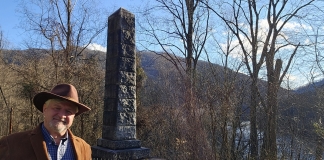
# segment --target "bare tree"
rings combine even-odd
[[[106,19],[99,16],[101,12],[98,8],[97,1],[93,0],[83,0],[79,1],[67,0],[33,0],[29,1],[21,0],[21,13],[24,18],[22,21],[23,25],[21,27],[30,33],[30,36],[26,43],[27,50],[14,50],[10,52],[10,61],[5,65],[12,71],[18,75],[14,81],[11,90],[12,106],[15,106],[17,110],[14,117],[21,117],[17,122],[16,131],[26,130],[40,122],[41,118],[33,106],[32,101],[34,94],[40,91],[49,91],[51,87],[58,83],[73,83],[78,89],[81,102],[88,105],[92,108],[93,112],[78,117],[79,121],[74,126],[75,132],[80,135],[85,137],[88,142],[95,144],[94,140],[99,137],[101,120],[101,108],[103,101],[103,93],[102,86],[104,53],[102,52],[88,50],[87,46],[91,44],[106,27]]]
[[[287,1],[271,0],[267,2],[251,0],[253,1],[234,0],[231,2],[220,2],[220,8],[208,7],[229,27],[230,31],[234,33],[241,48],[240,52],[243,54],[242,60],[245,64],[248,73],[252,80],[251,89],[250,121],[251,127],[250,135],[251,151],[251,155],[252,159],[257,159],[258,155],[258,128],[256,111],[259,104],[264,105],[266,118],[264,129],[263,140],[262,159],[277,159],[276,133],[277,121],[277,113],[278,107],[277,96],[278,90],[288,70],[300,44],[298,41],[294,41],[285,35],[285,28],[289,22],[293,21],[299,18],[305,17],[305,13],[301,11],[310,7],[314,0],[296,2]],[[258,81],[260,72],[264,63],[266,67],[266,78],[268,82],[267,87],[267,97],[262,97],[258,88]],[[279,55],[289,46],[295,47],[288,56],[285,56],[287,61],[283,65],[283,60]],[[261,28],[263,24],[266,24],[265,28]]]
[[[71,72],[75,69],[74,66],[82,57],[87,46],[91,44],[96,37],[103,31],[106,26],[105,18],[99,19],[100,10],[96,7],[97,1],[93,0],[89,1],[85,0],[78,1],[68,0],[36,0],[28,1],[22,0],[22,8],[21,12],[24,18],[22,27],[27,31],[31,31],[32,36],[29,38],[36,38],[27,42],[27,48],[38,48],[49,49],[45,52],[52,57],[52,61],[53,67],[56,71],[55,80],[60,81],[60,76],[64,76],[64,81],[70,81],[72,74]],[[58,72],[59,68],[64,68],[63,73]]]
[[[147,9],[142,13],[145,19],[138,24],[142,28],[138,31],[146,35],[143,39],[139,39],[140,44],[148,50],[157,53],[167,53],[160,55],[168,59],[182,74],[184,70],[192,78],[197,65],[198,60],[203,52],[204,47],[208,36],[209,29],[209,12],[205,8],[202,2],[197,0],[184,0],[176,1],[156,0],[152,7]],[[155,50],[152,50],[152,47],[159,47]],[[167,14],[160,15],[160,11]],[[185,61],[182,60],[179,56],[184,57]]]
[[[182,109],[185,116],[189,131],[183,132],[185,140],[189,142],[184,145],[190,146],[186,148],[193,154],[187,155],[192,159],[198,159],[205,156],[203,144],[207,144],[202,141],[204,136],[202,127],[203,126],[198,113],[198,108],[195,88],[196,70],[198,60],[203,52],[208,35],[209,29],[209,12],[200,0],[173,0],[169,1],[165,0],[155,0],[153,6],[153,7],[147,9],[143,12],[144,16],[143,22],[138,23],[141,28],[139,32],[146,35],[144,39],[140,39],[139,41],[147,50],[158,53],[172,63],[178,71],[183,83],[182,92],[179,98],[183,99],[183,105]],[[197,144],[201,144],[201,149],[194,149]],[[158,50],[153,51],[151,47],[158,47]],[[162,15],[159,13],[165,13]]]
[[[323,89],[321,85],[316,84],[319,77],[323,77],[324,73],[323,64],[323,55],[321,51],[323,42],[323,37],[320,33],[321,31],[320,27],[316,27],[316,34],[314,35],[308,35],[311,40],[313,39],[315,56],[315,64],[311,64],[314,66],[310,68],[310,73],[309,82],[308,86],[314,89],[315,93],[315,101],[316,103],[312,107],[316,114],[314,122],[313,121],[314,130],[316,137],[315,142],[316,140],[316,147],[315,156],[316,160],[324,159],[322,157],[323,150],[324,131],[322,122],[323,108]]]

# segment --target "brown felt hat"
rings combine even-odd
[[[75,116],[77,116],[84,112],[91,110],[90,108],[83,104],[79,103],[77,90],[76,89],[73,85],[69,84],[58,84],[49,92],[41,92],[35,95],[33,99],[33,102],[35,106],[39,111],[43,112],[43,106],[46,101],[50,99],[59,99],[66,100],[73,103],[78,107],[78,111]]]

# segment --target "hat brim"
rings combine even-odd
[[[91,110],[90,108],[85,105],[82,104],[71,100],[65,97],[48,92],[41,92],[37,94],[36,94],[33,99],[33,102],[35,106],[39,111],[43,112],[43,106],[46,101],[50,99],[60,99],[68,101],[74,104],[78,107],[78,112],[74,115],[77,116],[83,113],[84,112]]]

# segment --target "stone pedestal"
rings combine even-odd
[[[108,40],[106,66],[105,90],[103,118],[102,138],[97,140],[97,145],[92,147],[92,157],[95,159],[107,159],[111,160],[130,159],[140,159],[147,158],[150,152],[148,148],[141,147],[140,141],[136,139],[136,76],[135,45],[135,16],[124,9],[120,8],[108,18]]]

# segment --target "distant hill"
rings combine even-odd
[[[314,123],[321,123],[322,116],[324,113],[324,100],[323,102],[324,94],[324,79],[315,83],[306,85],[302,87],[298,88],[292,92],[290,94],[287,98],[283,99],[279,102],[280,107],[279,114],[280,112],[279,119],[279,124],[283,125],[281,126],[282,130],[291,129],[292,126],[298,126],[298,128],[295,132],[303,137],[307,138],[314,137],[318,137],[315,133]]]
[[[158,77],[162,74],[173,74],[170,72],[177,72],[172,64],[167,60],[161,56],[151,52],[140,52],[139,55],[141,59],[141,64],[148,78],[149,79],[154,80],[158,79],[162,82],[164,79]],[[27,50],[3,50],[3,54],[5,59],[9,62],[14,62],[13,58],[18,54],[22,54],[27,58],[34,58],[36,57],[41,58],[45,56],[49,56],[46,50],[38,49],[29,49]],[[217,64],[211,64],[205,61],[199,61],[197,68],[198,72],[208,78],[214,78],[208,75],[211,69],[211,67],[219,79],[224,78],[224,67]],[[234,77],[237,82],[236,86],[240,87],[244,86],[245,91],[246,95],[245,96],[246,102],[245,107],[248,103],[249,99],[249,90],[250,80],[249,76],[241,73],[237,73],[236,77]],[[83,58],[88,58],[95,55],[98,56],[103,68],[105,68],[105,60],[106,54],[105,52],[89,50],[86,49]],[[310,86],[306,86],[298,89],[292,93],[296,94],[306,92],[312,92],[313,90],[311,84]],[[266,93],[266,88],[267,82],[259,79],[259,89],[262,95]],[[284,101],[287,97],[287,90],[283,88],[280,88],[280,101]],[[324,81],[319,82],[315,84],[318,86],[323,85]],[[230,71],[233,75],[236,72],[226,68]],[[19,63],[19,61],[15,61],[14,63]],[[214,80],[210,80],[211,83]]]
[[[279,107],[278,114],[278,132],[284,133],[288,133],[292,132],[291,129],[297,129],[294,132],[310,137],[314,136],[313,122],[321,122],[321,117],[324,113],[324,103],[323,99],[324,95],[320,91],[324,90],[324,80],[296,89],[293,92],[280,87],[280,92],[278,98]],[[202,76],[207,84],[201,85],[206,88],[199,88],[202,92],[213,83],[220,82],[225,79],[224,71],[228,70],[230,74],[235,75],[231,77],[236,83],[232,90],[243,89],[242,94],[240,98],[245,101],[240,105],[244,112],[242,117],[242,121],[248,121],[249,111],[250,92],[249,89],[251,82],[249,76],[241,73],[237,73],[234,71],[217,64],[211,64],[205,61],[199,61],[197,68],[201,78]],[[144,87],[151,88],[157,88],[161,85],[167,84],[172,86],[172,80],[178,80],[177,77],[172,77],[177,71],[171,62],[152,52],[140,52],[139,56],[141,60],[141,64],[147,76],[148,81],[154,82],[158,81],[160,83],[150,83],[154,85],[144,85]],[[3,50],[2,54],[6,62],[18,64],[23,61],[50,56],[46,50],[38,49],[30,49],[28,50]],[[85,59],[90,58],[97,55],[103,69],[105,68],[106,62],[106,53],[98,51],[85,50],[85,54],[80,58]],[[158,98],[162,96],[172,96],[171,92],[182,92],[177,88],[168,87],[171,90],[162,93],[158,92],[157,94]],[[260,79],[259,82],[259,90],[262,95],[266,95],[266,91],[267,82]],[[260,105],[259,110],[261,114],[257,116],[261,119],[260,123],[264,122],[264,108]],[[165,76],[172,76],[167,83],[165,77]],[[200,99],[204,100],[204,96],[198,95]],[[156,100],[154,99],[151,104],[155,104]],[[21,59],[14,59],[18,56]],[[215,96],[215,100],[219,97]],[[158,100],[166,100],[166,98]],[[167,103],[173,103],[171,101]]]
[[[175,69],[172,63],[167,60],[163,57],[151,52],[140,52],[141,64],[144,70],[148,77],[152,78],[156,78],[162,70],[165,72],[165,70],[173,71]],[[206,72],[212,72],[209,70],[213,69],[214,74],[215,74],[221,78],[224,78],[224,72],[225,68],[224,67],[217,64],[210,64],[209,62],[203,61],[199,60],[201,61],[198,61],[197,69],[200,74],[209,74]],[[235,73],[237,72],[227,68],[231,74],[237,74],[236,79],[237,81],[238,79],[242,82],[244,82],[244,84],[237,84],[240,85],[250,85],[250,77],[247,75],[240,73]],[[265,81],[260,79],[259,82],[259,86],[262,93],[265,93],[267,82]],[[286,92],[287,90],[283,88],[279,88],[281,92]],[[247,89],[250,86],[246,86]]]
[[[301,94],[307,92],[314,92],[315,90],[315,88],[319,88],[324,87],[324,78],[323,80],[317,81],[318,82],[308,84],[304,86],[298,88],[294,90],[296,92],[294,93]]]

